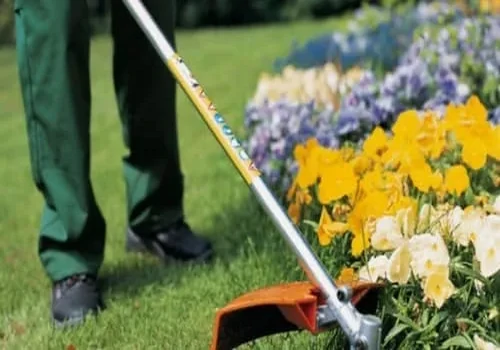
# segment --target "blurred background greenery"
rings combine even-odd
[[[367,4],[393,8],[398,6],[414,4],[426,0],[185,0],[177,2],[177,26],[183,28],[197,28],[209,26],[224,26],[247,25],[259,23],[280,22],[323,17],[337,15],[347,11],[355,9]],[[13,4],[15,0],[0,0],[0,45],[10,44],[14,43],[14,17]],[[94,34],[105,33],[108,28],[109,0],[87,0],[92,14],[92,26]],[[483,1],[491,1],[496,2],[496,0],[450,0],[460,5],[466,3],[469,8],[473,8]]]
[[[184,28],[196,28],[210,26],[223,26],[246,25],[258,23],[278,22],[309,18],[316,18],[334,15],[357,8],[365,4],[375,4],[387,6],[392,6],[399,3],[408,3],[408,0],[185,0],[177,2],[177,26]],[[13,6],[14,0],[0,0],[0,45],[14,43],[14,32],[13,27],[14,17]],[[108,26],[109,0],[87,0],[92,13],[92,26],[95,34],[107,31]]]

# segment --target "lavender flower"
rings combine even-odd
[[[337,110],[330,108],[319,110],[314,100],[299,103],[286,99],[258,104],[250,103],[247,107],[245,122],[250,135],[248,146],[249,152],[263,172],[265,179],[281,193],[285,191],[297,169],[297,165],[293,159],[293,149],[299,143],[305,142],[309,137],[315,137],[325,147],[338,148],[345,140],[359,144],[377,125],[389,130],[399,114],[406,109],[432,109],[442,113],[448,103],[463,103],[473,94],[477,94],[489,110],[489,121],[494,124],[500,124],[500,83],[500,18],[494,17],[454,20],[447,26],[424,25],[415,32],[415,38],[404,53],[397,59],[398,65],[379,80],[373,72],[365,72],[361,78],[343,97]],[[338,39],[339,45],[351,45],[348,40],[344,42]],[[419,17],[425,11],[420,7]]]

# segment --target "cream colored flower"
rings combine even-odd
[[[394,251],[389,260],[387,273],[387,277],[389,281],[394,283],[403,284],[407,283],[409,279],[411,270],[410,265],[411,261],[411,257],[407,242],[406,241]]]
[[[417,218],[413,208],[414,207],[410,207],[403,209],[398,210],[396,214],[396,220],[400,228],[402,233],[405,237],[409,237],[413,236],[417,227]]]
[[[458,214],[456,216],[453,229],[452,230],[452,237],[455,242],[460,245],[464,246],[468,246],[470,242],[474,242],[476,238],[478,233],[481,229],[484,223],[484,219],[485,217],[484,212],[477,208],[467,208],[466,210],[462,211],[457,210]]]
[[[498,196],[497,196],[493,204],[493,212],[497,214],[500,214],[500,195]]]
[[[447,300],[453,295],[455,291],[455,287],[449,279],[449,271],[447,266],[440,266],[432,271],[425,280],[423,290],[424,288],[424,299],[427,301],[431,301],[435,304],[437,308],[441,308],[445,302]]]
[[[411,257],[411,268],[418,277],[427,277],[436,269],[443,267],[447,268],[450,261],[448,250],[442,237],[438,234],[425,233],[411,237],[409,244],[409,248]]]
[[[430,204],[426,203],[422,205],[419,214],[417,231],[420,232],[428,231],[430,230],[430,226],[435,216],[436,211]]]
[[[386,273],[389,261],[389,259],[384,255],[378,255],[380,256],[373,257],[369,259],[367,266],[362,267],[359,272],[359,278],[363,280],[371,281],[372,282],[376,282],[379,278],[386,279]]]
[[[478,350],[500,350],[500,347],[496,346],[496,345],[490,342],[488,342],[483,339],[476,334],[475,334],[473,338],[474,343]]]
[[[480,267],[480,273],[485,277],[490,277],[500,270],[500,215],[491,214],[487,216],[474,242],[476,260],[478,260]]]
[[[371,238],[371,243],[374,249],[382,251],[386,251],[393,250],[399,246],[403,242],[403,237],[401,233],[400,228],[397,223],[395,218],[391,216],[384,216],[377,220],[375,227],[375,231]]]

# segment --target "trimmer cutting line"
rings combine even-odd
[[[140,0],[123,0],[125,4],[160,56],[166,63],[170,71],[196,108],[209,128],[276,226],[298,259],[299,263],[306,273],[310,281],[283,284],[250,292],[236,299],[217,312],[213,333],[211,350],[227,350],[261,337],[273,334],[295,330],[309,330],[313,335],[332,327],[337,321],[349,341],[351,349],[376,350],[380,349],[381,327],[381,320],[376,316],[361,314],[360,309],[374,309],[376,298],[368,298],[380,285],[368,282],[360,282],[339,286],[333,281],[306,241],[263,181],[258,170],[232,131],[206,94],[202,86],[194,77],[184,61],[174,50]]]

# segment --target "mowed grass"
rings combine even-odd
[[[125,201],[121,158],[125,153],[112,85],[111,42],[109,37],[98,37],[92,42],[92,179],[97,198],[108,225],[105,261],[102,271],[107,309],[97,320],[90,320],[82,327],[66,331],[53,330],[49,324],[50,284],[40,266],[37,254],[37,237],[42,200],[31,180],[25,124],[13,49],[1,49],[0,54],[0,179],[2,186],[0,203],[0,349],[209,349],[216,310],[246,291],[294,278],[299,272],[294,258],[237,173],[186,97],[178,90],[179,127],[183,170],[186,177],[186,214],[193,227],[214,241],[218,258],[212,265],[204,267],[166,266],[149,257],[124,253]],[[178,50],[236,134],[244,138],[243,115],[245,104],[253,94],[260,71],[269,70],[274,59],[287,53],[293,40],[302,41],[320,33],[343,28],[345,19],[329,19],[321,21],[234,29],[208,30],[178,33]],[[311,337],[307,334],[294,334],[272,337],[241,348],[264,349],[320,349],[330,336]]]

